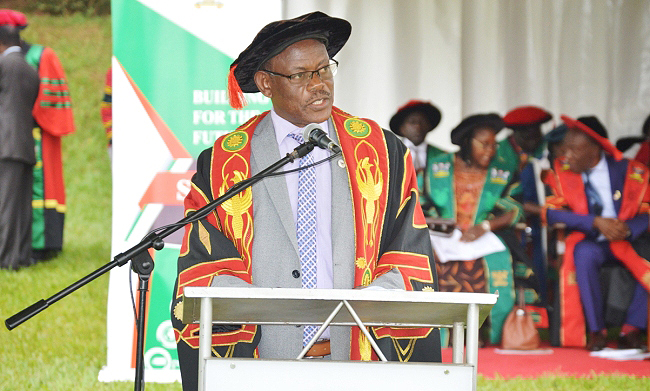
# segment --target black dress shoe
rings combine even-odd
[[[587,344],[587,350],[592,351],[600,351],[606,347],[606,337],[599,331],[597,332],[589,332],[589,340]]]
[[[645,345],[643,342],[643,332],[640,330],[635,330],[625,334],[619,336],[617,341],[618,349],[644,349]]]

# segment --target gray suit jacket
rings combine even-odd
[[[33,133],[34,123],[32,112],[39,88],[39,78],[36,70],[26,63],[24,57],[21,53],[15,52],[0,56],[0,159],[16,160],[32,165],[36,163],[35,157]]]
[[[285,179],[282,175],[263,179],[253,186],[253,211],[254,231],[252,251],[252,280],[255,287],[301,288],[301,279],[293,276],[292,271],[301,270],[294,222]],[[347,171],[342,162],[342,156],[330,161],[332,176],[332,224],[337,226],[332,231],[332,244],[334,284],[335,289],[353,289],[354,279],[354,261],[355,257],[353,209]],[[260,358],[296,358],[302,348],[303,328],[294,326],[263,326],[259,346]],[[258,125],[251,140],[251,172],[255,174],[281,159],[274,131],[271,116],[267,115]],[[350,327],[331,327],[332,360],[349,360]],[[404,289],[404,283],[399,271],[394,270],[377,278],[371,285],[389,288]],[[215,277],[211,286],[249,286],[243,280],[232,276],[223,275]],[[336,134],[331,130],[330,136],[336,143]],[[330,119],[329,129],[335,129]]]

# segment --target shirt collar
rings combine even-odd
[[[11,53],[18,52],[18,53],[21,52],[21,48],[18,46],[10,46],[1,54],[4,56],[5,56]]]
[[[592,171],[602,171],[607,170],[607,168],[606,157],[604,153],[601,153],[601,158],[597,164],[593,169],[592,167]]]
[[[271,109],[271,117],[275,132],[275,134],[278,145],[280,145],[287,136],[287,135],[291,133],[295,133],[302,134],[301,128],[291,123],[277,114],[274,109]],[[327,134],[329,134],[328,127],[328,120],[327,120],[319,124],[322,130]]]
[[[592,168],[587,171],[583,174],[591,176],[592,174],[604,172],[608,170],[606,158],[605,153],[601,153],[601,157],[598,163]]]
[[[428,143],[427,145],[426,141],[416,146],[416,145],[407,138],[403,137],[402,139],[404,144],[411,150],[413,150],[419,152],[426,150]]]

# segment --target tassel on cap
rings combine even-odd
[[[232,107],[237,110],[241,109],[247,105],[244,94],[234,74],[237,65],[232,65],[228,77],[228,90],[229,102]]]

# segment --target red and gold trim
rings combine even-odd
[[[431,269],[428,256],[420,254],[405,252],[391,251],[383,254],[380,263],[376,269],[377,277],[393,269],[398,269],[403,277],[406,290],[413,290],[412,282],[416,281],[428,284],[433,284],[434,280],[433,273]]]
[[[235,345],[238,343],[250,343],[252,342],[257,331],[257,326],[248,324],[249,325],[243,325],[240,329],[230,332],[214,333],[212,339],[212,346],[228,346]],[[199,348],[199,324],[188,324],[180,331],[174,329],[175,338],[177,343],[183,341],[192,348],[197,349]]]
[[[250,267],[253,230],[252,217],[252,190],[249,188],[224,203],[207,216],[207,222],[221,231],[227,238],[233,242],[241,255],[241,258],[229,258],[199,263],[179,273],[176,297],[181,297],[184,286],[209,286],[216,275],[229,275],[237,277],[248,283],[253,283]],[[213,195],[220,196],[235,183],[250,177],[250,140],[255,127],[268,112],[252,118],[235,131],[219,138],[214,144],[211,158],[210,189]],[[212,346],[233,346],[239,342],[251,343],[257,331],[257,325],[245,325],[233,332],[213,333]],[[211,254],[211,243],[209,234],[203,223],[200,221],[187,226],[181,249],[181,256],[188,253],[190,237],[193,230],[197,229],[199,239],[206,249],[207,254]],[[194,185],[185,201],[186,213],[199,209],[210,201],[202,191]],[[175,330],[176,341],[184,340],[191,348],[198,348],[198,324],[187,324],[181,331]]]
[[[252,118],[233,132],[223,136],[216,141],[213,148],[211,167],[211,192],[218,197],[223,195],[233,185],[251,176],[250,165],[250,156],[251,150],[250,141],[257,124],[266,116],[267,112]],[[248,188],[226,201],[216,209],[222,227],[221,230],[226,237],[233,242],[242,258],[241,269],[229,270],[234,275],[248,275],[244,280],[251,283],[251,259],[253,231],[253,212],[252,189]]]
[[[382,233],[388,201],[389,165],[388,149],[383,131],[379,125],[372,121],[352,116],[335,107],[332,112],[332,118],[348,169],[348,177],[350,184],[355,225],[355,286],[366,286],[380,276],[394,268],[398,269],[403,276],[406,289],[412,290],[411,280],[433,282],[433,276],[428,257],[419,254],[405,253],[386,253],[379,258],[379,239]],[[350,358],[354,360],[378,360],[369,343],[359,328],[353,327],[351,334],[351,345]],[[414,193],[417,196],[417,184],[411,160],[406,153],[406,167],[402,184],[400,210]],[[423,338],[430,333],[429,329],[381,328],[381,335],[412,339]],[[426,226],[423,214],[415,212],[414,225]]]
[[[344,160],[348,169],[348,176],[351,192],[355,225],[355,257],[356,261],[355,286],[366,286],[376,278],[375,271],[380,242],[376,239],[381,237],[388,197],[389,170],[388,165],[388,151],[382,128],[372,121],[354,117],[334,107],[332,111],[332,118],[343,153]]]
[[[628,220],[639,214],[643,213],[643,209],[647,207],[646,201],[650,194],[648,189],[649,185],[650,173],[647,167],[640,163],[635,161],[630,161],[627,168],[626,179],[623,189],[621,207],[619,213],[619,219],[624,220]],[[610,248],[612,252],[630,271],[638,281],[642,284],[646,291],[650,292],[650,262],[639,255],[633,248],[630,242],[626,241],[618,241],[610,243]]]
[[[232,275],[250,283],[250,277],[243,269],[241,258],[225,258],[219,260],[204,262],[194,265],[185,269],[179,273],[177,290],[176,293],[176,298],[182,297],[184,286],[210,286],[214,277],[218,275]]]

